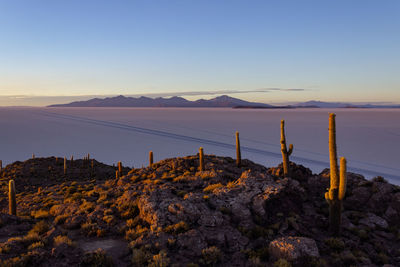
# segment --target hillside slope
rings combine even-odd
[[[241,168],[236,167],[234,159],[207,155],[205,171],[197,172],[198,156],[162,160],[151,167],[136,169],[125,169],[121,178],[115,178],[115,167],[102,165],[94,170],[110,169],[110,176],[106,178],[99,174],[85,173],[63,177],[60,170],[43,179],[32,179],[29,172],[16,172],[32,164],[41,169],[55,162],[55,158],[34,159],[9,165],[1,173],[1,196],[0,259],[3,266],[94,266],[271,266],[275,263],[285,264],[284,258],[296,266],[380,266],[386,263],[400,265],[400,187],[390,184],[379,177],[369,182],[360,175],[349,173],[347,195],[344,203],[342,238],[331,238],[328,232],[328,206],[323,196],[329,182],[329,172],[325,171],[318,175],[312,174],[308,168],[292,164],[293,178],[281,178],[281,167],[268,169],[245,159]],[[17,185],[24,183],[23,188],[17,186],[18,217],[7,215],[8,206],[6,186],[9,178],[14,178]],[[51,176],[61,177],[51,183]]]

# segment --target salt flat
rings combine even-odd
[[[348,160],[349,170],[363,174],[368,178],[378,175],[382,175],[392,182],[400,184],[400,114],[400,109],[279,109],[275,110],[255,109],[195,108],[13,108],[0,108],[0,159],[6,164],[18,160],[26,160],[33,152],[37,156],[81,157],[87,153],[99,160],[111,164],[121,160],[127,166],[140,167],[147,164],[149,150],[154,151],[155,161],[165,158],[195,154],[202,145],[206,153],[234,157],[234,132],[239,130],[243,149],[242,156],[267,166],[276,166],[280,161],[279,128],[281,119],[286,119],[286,129],[287,141],[294,144],[293,161],[303,164],[316,172],[328,167],[328,114],[333,111],[337,114],[337,139],[339,156],[345,156]]]

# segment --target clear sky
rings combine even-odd
[[[0,0],[0,105],[17,104],[19,99],[27,99],[24,103],[61,102],[62,98],[49,98],[49,96],[138,95],[178,95],[187,96],[189,92],[199,92],[187,98],[211,97],[223,92],[245,99],[266,102],[302,101],[313,99],[325,101],[379,101],[400,102],[400,0],[394,0],[293,1],[213,0],[123,1],[81,0]],[[278,88],[282,90],[259,90],[264,88]],[[32,100],[32,95],[41,101]]]

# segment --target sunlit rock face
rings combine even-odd
[[[35,265],[52,266],[100,265],[135,266],[144,266],[161,262],[181,266],[196,264],[200,266],[218,265],[225,266],[252,266],[280,264],[290,264],[294,266],[327,265],[377,265],[388,263],[396,266],[400,256],[399,244],[400,187],[387,183],[381,176],[369,182],[360,175],[348,173],[348,186],[342,214],[342,236],[333,239],[328,232],[328,207],[323,195],[329,185],[329,170],[316,175],[305,167],[291,163],[292,177],[282,177],[282,167],[267,168],[244,159],[240,169],[232,158],[205,155],[205,171],[199,171],[198,156],[168,159],[157,162],[150,167],[132,169],[124,167],[120,178],[115,176],[116,167],[110,166],[94,161],[94,169],[78,160],[70,172],[64,175],[62,165],[54,158],[37,158],[7,166],[2,170],[0,183],[3,193],[1,198],[0,231],[1,250],[0,259],[2,264],[30,262]],[[7,185],[10,178],[15,180],[17,187],[17,216],[8,215]],[[31,176],[32,165],[38,175]]]

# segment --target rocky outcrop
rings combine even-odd
[[[289,262],[294,266],[380,266],[384,264],[400,265],[400,232],[399,228],[400,208],[400,188],[379,178],[368,181],[358,174],[348,173],[348,192],[344,201],[341,238],[332,238],[328,232],[328,207],[323,195],[329,185],[329,170],[325,170],[320,174],[312,174],[308,168],[291,163],[292,176],[283,178],[281,166],[269,169],[247,160],[242,160],[242,165],[239,169],[232,158],[205,155],[205,171],[198,172],[198,157],[194,156],[164,160],[145,168],[126,170],[122,177],[116,178],[113,166],[104,166],[105,170],[113,170],[108,177],[54,180],[47,184],[51,177],[26,184],[27,190],[17,195],[19,217],[7,215],[7,199],[0,196],[0,204],[3,212],[0,216],[0,263],[6,265],[13,261],[46,266],[84,266],[88,262],[100,266],[109,266],[110,261],[119,266],[143,266],[164,262],[178,266],[196,265],[203,266],[271,266],[275,263]],[[51,158],[46,160],[38,159],[14,165],[16,171],[8,166],[3,181],[7,181],[12,173],[18,173],[17,182],[28,180],[30,174],[23,171],[33,164],[38,168],[56,160]],[[104,240],[114,240],[111,244],[119,244],[117,248],[104,247]],[[87,245],[103,244],[99,250],[88,251]]]

